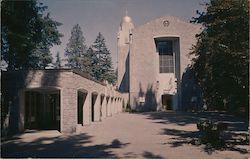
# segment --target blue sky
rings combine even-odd
[[[120,22],[122,18],[125,14],[126,8],[129,16],[132,18],[135,26],[141,25],[149,21],[159,17],[168,15],[175,16],[185,21],[189,21],[192,17],[196,16],[196,10],[204,10],[204,6],[199,5],[205,2],[202,0],[39,0],[49,7],[47,11],[51,13],[51,17],[55,20],[64,24],[58,28],[60,32],[65,36],[61,38],[62,44],[59,46],[54,46],[51,50],[54,56],[58,50],[62,58],[64,58],[64,51],[70,37],[70,33],[72,28],[75,24],[79,24],[82,28],[83,34],[86,40],[86,44],[89,46],[93,43],[98,33],[101,32],[105,37],[107,46],[111,53],[114,66],[116,69],[117,55],[117,34]]]

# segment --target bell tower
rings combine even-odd
[[[117,38],[118,44],[118,83],[117,81],[119,91],[124,92],[129,92],[129,59],[130,47],[132,43],[132,30],[134,27],[134,23],[133,25],[132,20],[127,14],[128,14],[126,10],[126,15],[122,18],[122,20],[120,24]]]

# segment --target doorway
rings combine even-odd
[[[105,97],[102,93],[100,103],[100,121],[101,121],[104,115],[103,112],[104,114],[103,109],[103,105],[104,97]]]
[[[82,124],[84,124],[83,117],[83,107],[86,100],[87,94],[88,93],[83,91],[79,91],[77,92],[78,98],[77,102],[78,108],[77,106],[78,110],[77,108],[78,116],[78,124],[84,125]]]
[[[109,116],[109,98],[111,97],[107,96],[106,99],[106,116]]]
[[[97,96],[97,94],[96,93],[92,93],[92,98],[91,102],[92,100],[91,105],[91,121],[94,122],[95,118],[95,108],[94,107],[96,102]]]
[[[58,90],[33,90],[29,91],[25,91],[25,129],[29,129],[48,130],[59,130],[60,132],[60,91]]]
[[[174,96],[171,95],[166,94],[162,95],[161,99],[162,97],[162,106],[164,110],[172,110],[173,109],[172,106],[172,97]]]

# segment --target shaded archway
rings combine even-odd
[[[110,104],[110,100],[109,102],[110,98],[108,95],[106,98],[106,116],[109,116],[109,109],[110,105],[109,107]]]
[[[113,113],[114,107],[114,97],[111,97],[111,101],[110,114],[112,116],[114,112]]]
[[[78,121],[77,123],[82,125],[84,124],[83,117],[83,107],[86,100],[87,94],[88,92],[87,91],[83,89],[79,89],[77,92],[77,100],[78,98],[77,103],[78,107],[77,108],[78,118],[77,122]]]
[[[105,109],[103,103],[104,105],[103,101],[104,102],[105,95],[103,94],[101,94],[100,107],[100,122],[104,116],[105,116],[103,111],[105,111],[102,109]]]
[[[97,99],[98,93],[97,92],[93,92],[91,98],[91,121],[94,122],[95,118],[95,107],[94,109],[95,105]]]
[[[51,129],[60,131],[60,90],[53,88],[36,88],[34,89],[30,89],[25,91],[25,107],[24,105],[25,110],[25,114],[24,125],[25,129],[33,129],[46,130]]]

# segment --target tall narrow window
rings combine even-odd
[[[174,71],[173,53],[173,41],[171,40],[167,40],[165,41],[161,41],[157,43],[157,49],[159,53],[159,65],[160,73],[173,73]]]

